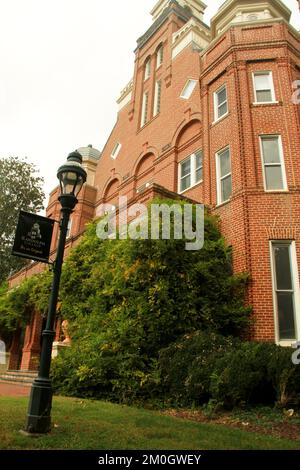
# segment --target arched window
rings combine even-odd
[[[150,77],[151,71],[151,58],[150,57],[148,58],[147,59],[145,63],[144,74],[144,80],[146,80]]]
[[[163,59],[163,45],[160,45],[157,50],[156,55],[156,69],[160,67],[162,65]]]

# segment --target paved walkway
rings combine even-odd
[[[0,398],[1,396],[14,397],[28,397],[30,393],[31,387],[16,384],[12,384],[0,382]]]

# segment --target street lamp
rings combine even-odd
[[[61,194],[59,198],[61,206],[60,234],[54,268],[54,273],[48,311],[46,326],[42,334],[42,346],[40,364],[38,376],[34,381],[32,385],[27,418],[26,428],[26,432],[33,434],[40,434],[48,433],[51,429],[51,423],[52,391],[51,381],[49,377],[50,373],[52,346],[55,335],[54,326],[62,266],[69,219],[78,201],[77,196],[86,180],[87,174],[82,165],[82,157],[78,152],[74,152],[69,155],[66,163],[58,169],[57,176],[60,182]]]

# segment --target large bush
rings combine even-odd
[[[159,373],[156,366],[160,350],[187,333],[191,333],[199,329],[212,329],[225,335],[237,334],[248,326],[250,309],[244,306],[244,295],[247,276],[243,275],[236,276],[232,274],[231,251],[220,234],[217,219],[206,214],[205,223],[205,243],[203,249],[195,252],[185,251],[185,240],[114,240],[102,241],[97,238],[95,224],[91,224],[78,247],[74,249],[65,264],[62,285],[62,315],[69,319],[73,347],[56,361],[52,372],[56,389],[71,394],[111,395],[115,399],[124,401],[140,396],[152,395],[159,383]],[[161,202],[173,204],[174,200]]]

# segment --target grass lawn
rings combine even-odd
[[[12,398],[0,397],[0,449],[13,450],[30,449],[47,450],[45,449],[96,450],[228,450],[234,449],[247,450],[300,450],[300,443],[218,425],[194,422],[163,415],[157,412],[100,402],[59,397],[54,398],[52,415],[54,427],[51,435],[35,438],[23,436],[19,432],[24,426],[28,402],[28,398]]]

